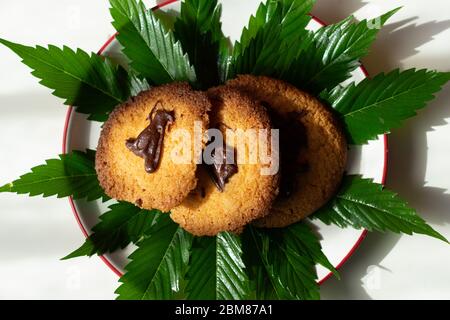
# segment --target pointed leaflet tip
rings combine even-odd
[[[60,259],[61,261],[68,260],[74,258],[86,256],[90,257],[94,255],[95,253],[95,249],[94,245],[90,239],[86,239],[85,243],[79,248],[74,251],[68,255]]]
[[[0,39],[0,43],[2,44],[14,52],[22,58],[23,52],[22,50],[25,48],[33,48],[28,46],[27,46],[9,41],[5,39],[1,38]]]
[[[2,38],[0,38],[0,43],[6,46],[9,46],[7,45],[11,43],[7,40]]]
[[[14,186],[13,183],[9,183],[1,187],[0,188],[0,193],[5,192],[11,192],[11,190],[13,187]]]
[[[364,20],[363,22],[367,23],[368,28],[371,29],[376,29],[380,30],[390,18],[402,8],[403,7],[398,7],[375,18],[371,19]]]
[[[424,234],[435,238],[443,241],[448,244],[450,244],[450,242],[441,234],[432,228],[428,225],[430,230],[428,234]]]
[[[5,39],[1,38],[0,39],[0,44],[2,44],[6,47],[14,51],[15,52],[14,48],[13,50],[14,45],[16,45],[16,44],[9,41]]]
[[[374,19],[375,20],[381,19],[381,25],[383,25],[394,15],[401,9],[403,8],[400,6],[384,14],[379,17]]]

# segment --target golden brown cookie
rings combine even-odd
[[[250,95],[266,106],[271,114],[274,126],[280,128],[281,178],[280,193],[273,206],[269,215],[256,221],[255,225],[262,227],[284,227],[299,221],[308,216],[324,205],[335,193],[342,179],[347,160],[347,143],[343,132],[338,122],[330,110],[316,98],[283,81],[260,76],[243,75],[228,82],[228,86],[242,91]]]
[[[212,236],[223,231],[232,231],[239,230],[248,223],[267,214],[278,192],[279,180],[278,169],[273,175],[268,175],[263,169],[268,169],[272,163],[259,158],[253,163],[242,163],[244,158],[251,159],[250,152],[254,146],[247,143],[237,144],[238,139],[230,139],[231,135],[225,135],[226,145],[235,152],[237,162],[237,172],[230,176],[221,193],[212,179],[210,169],[204,165],[198,167],[198,187],[178,206],[173,209],[171,215],[172,219],[188,231],[199,236]],[[210,116],[211,127],[218,128],[223,132],[227,129],[241,137],[238,129],[245,131],[249,129],[264,129],[269,130],[258,143],[265,143],[270,148],[270,135],[271,123],[268,115],[262,106],[247,96],[227,87],[223,86],[208,91],[213,106]],[[273,157],[277,161],[278,155],[274,150]],[[267,155],[273,150],[269,149]]]
[[[187,83],[174,83],[150,89],[142,93],[116,108],[109,117],[102,130],[96,155],[96,168],[99,180],[107,195],[113,198],[134,203],[145,209],[158,209],[166,212],[180,203],[196,185],[197,181],[196,175],[197,160],[193,152],[194,139],[192,139],[191,158],[174,158],[184,151],[183,146],[186,142],[179,134],[182,129],[194,138],[194,123],[201,124],[200,130],[206,130],[209,122],[207,113],[211,105],[205,93],[193,91]],[[170,120],[165,127],[161,148],[160,162],[155,171],[151,173],[146,172],[144,158],[137,155],[130,149],[131,145],[150,124],[149,115],[157,109],[161,109],[170,115]],[[199,148],[204,147],[204,140]]]

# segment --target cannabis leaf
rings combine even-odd
[[[278,3],[275,1],[267,0],[266,3],[262,2],[260,4],[255,15],[251,15],[249,21],[248,26],[244,27],[241,34],[240,40],[235,42],[233,49],[233,59],[236,60],[239,56],[243,54],[243,51],[249,47],[251,42],[258,34],[263,32],[266,23],[272,19],[275,10],[278,9]],[[277,13],[281,14],[281,10]]]
[[[223,232],[214,237],[201,237],[195,238],[192,251],[191,258],[187,275],[187,285],[186,290],[188,299],[195,300],[242,300],[248,297],[250,288],[248,278],[245,272],[245,267],[242,258],[241,240],[239,236],[229,233]]]
[[[320,263],[334,272],[336,271],[322,252],[318,239],[307,226],[300,223],[283,229],[264,230],[251,227],[247,228],[243,236],[244,258],[252,282],[255,290],[256,299],[320,299],[315,263]]]
[[[289,43],[298,39],[299,39],[299,33],[303,32],[310,21],[312,17],[307,14],[311,11],[316,1],[317,0],[276,0],[281,4],[282,12],[281,20],[280,21],[282,29],[281,31],[280,38]]]
[[[351,76],[351,72],[360,66],[360,59],[367,54],[371,44],[373,43],[380,29],[400,8],[397,8],[379,17],[372,20],[364,20],[358,23],[353,23],[351,17],[337,24],[323,27],[314,33],[311,33],[303,39],[302,49],[298,57],[283,72],[279,77],[301,88],[314,94],[318,93],[325,89],[331,89]]]
[[[134,72],[130,71],[129,74],[129,78],[128,80],[130,85],[131,95],[132,97],[137,96],[140,92],[148,90],[151,87],[146,79],[142,79],[137,75]]]
[[[439,91],[444,84],[450,80],[450,73],[444,73],[432,71],[411,69],[403,72],[395,70],[387,74],[380,74],[372,79],[366,79],[357,85],[353,83],[345,88],[338,87],[330,92],[325,91],[321,94],[321,98],[328,102],[342,118],[346,128],[349,142],[355,144],[363,144],[381,134],[390,132],[392,128],[399,127],[405,119],[416,115],[416,110],[424,107],[426,103],[434,98],[434,94]]]
[[[95,159],[95,151],[87,150],[86,152],[74,151],[72,153],[60,155],[60,159],[55,159],[47,160],[45,165],[42,165],[32,168],[30,173],[23,175],[19,179],[0,188],[0,192],[11,192],[21,194],[28,194],[32,196],[42,195],[46,197],[55,195],[59,198],[71,196],[75,199],[80,199],[85,198],[89,201],[95,200],[100,198],[107,199],[98,181],[94,163]]]
[[[131,67],[142,76],[146,77],[148,81],[152,84],[158,85],[175,81],[185,81],[196,82],[195,72],[190,65],[187,55],[183,53],[180,43],[175,41],[171,31],[167,31],[151,11],[147,9],[142,1],[130,0],[110,0],[111,7],[110,12],[114,20],[112,23],[119,33],[116,37],[123,47],[122,51],[131,61]]]
[[[289,299],[291,295],[289,294],[283,294],[286,290],[278,279],[267,257],[267,253],[269,249],[270,241],[268,235],[249,225],[245,230],[242,236],[242,242],[244,255],[243,256],[244,261],[252,287],[253,299],[258,300],[272,300]]]
[[[164,214],[159,216],[154,224],[147,234],[148,238],[138,243],[138,249],[130,255],[131,262],[125,268],[127,272],[119,281],[123,283],[116,291],[120,300],[128,299],[131,300],[145,300],[149,299],[154,300],[173,299],[181,290],[181,285],[185,275],[189,258],[189,251],[191,247],[193,237],[172,221],[168,215]]]
[[[317,264],[319,264],[331,271],[338,279],[339,277],[338,272],[330,262],[323,252],[317,235],[313,231],[310,226],[305,223],[297,223],[292,225],[281,230],[272,230],[276,233],[281,233],[286,245],[296,252],[301,253],[308,256],[310,260]]]
[[[238,55],[234,53],[231,63],[228,77],[233,78],[239,74],[269,75],[273,73],[273,67],[277,60],[277,55],[273,53],[281,46],[279,39],[279,35],[281,31],[281,27],[276,19],[270,19],[261,30],[259,30],[254,38],[250,40],[249,45]],[[238,52],[239,45],[235,44],[235,52]],[[278,15],[282,11],[277,7]]]
[[[447,242],[445,238],[429,226],[405,201],[401,199],[394,193],[388,190],[384,189],[382,185],[374,183],[371,179],[363,179],[361,176],[355,175],[344,177],[343,184],[339,192],[333,200],[323,208],[318,211],[313,217],[321,220],[326,224],[335,224],[342,228],[351,226],[357,229],[365,228],[370,231],[381,231],[379,232],[391,231],[397,233],[404,233],[410,235],[414,233],[422,234],[437,238]]]
[[[301,39],[308,33],[305,28],[311,18],[307,14],[312,8],[315,1],[311,0],[304,1],[290,0],[280,0],[274,1],[269,0],[259,6],[256,15],[251,17],[248,26],[243,30],[240,41],[235,43],[230,71],[229,78],[235,77],[236,75],[248,73],[262,75],[276,75],[280,73],[280,66],[286,65],[286,61],[295,58],[301,47]]]
[[[162,213],[157,210],[147,210],[141,209],[130,203],[121,202],[109,206],[109,211],[100,216],[100,222],[92,228],[92,233],[82,246],[67,256],[62,259],[65,260],[77,257],[84,256],[101,255],[108,252],[113,252],[119,249],[123,249],[131,243],[136,243],[146,235]]]
[[[55,96],[65,99],[65,104],[76,106],[76,111],[89,115],[89,119],[93,120],[104,121],[115,106],[127,100],[130,95],[130,86],[128,74],[123,68],[113,63],[107,58],[99,56],[93,53],[89,55],[80,49],[75,51],[65,46],[61,49],[51,45],[46,48],[39,46],[35,48],[0,39],[1,43],[13,51],[22,58],[24,64],[33,69],[32,74],[41,80],[41,84],[53,90]]]
[[[308,43],[307,39],[311,32],[306,29],[312,17],[312,16],[308,14],[312,9],[316,1],[316,0],[301,1],[297,0],[282,0],[283,5],[282,7],[283,17],[281,22],[282,28],[280,34],[281,44],[279,50],[278,48],[276,63],[272,68],[272,74],[267,74],[278,78],[282,78],[280,77],[304,49]]]
[[[186,0],[181,3],[181,8],[180,15],[175,22],[174,27],[174,34],[176,39],[179,40],[184,51],[188,53],[190,60],[194,66],[197,75],[197,79],[203,89],[218,85],[224,77],[226,70],[226,66],[230,50],[228,41],[221,29],[221,7],[216,0]]]
[[[260,4],[255,15],[250,17],[248,26],[243,29],[240,40],[235,44],[233,53],[235,57],[241,55],[244,50],[249,47],[251,40],[255,38],[260,31],[266,28],[265,24],[274,18],[279,23],[281,28],[278,37],[278,39],[287,43],[291,43],[298,39],[300,34],[305,30],[305,28],[311,19],[311,16],[307,15],[311,10],[316,0],[306,0],[302,1],[296,0],[267,0],[266,2]],[[272,33],[276,33],[274,29]]]

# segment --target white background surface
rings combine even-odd
[[[5,194],[0,194],[0,299],[113,299],[118,278],[97,258],[62,261],[57,260],[80,245],[83,239],[66,200],[34,198]],[[411,237],[388,234],[370,234],[356,253],[341,270],[342,281],[331,279],[322,286],[323,299],[450,299],[450,253],[448,245],[422,236]],[[390,161],[387,185],[409,201],[438,231],[450,239],[450,124],[450,86],[447,86],[435,101],[417,117],[390,136]],[[396,68],[424,67],[450,71],[450,2],[446,0],[405,0],[392,2],[388,0],[319,0],[313,14],[331,24],[355,11],[357,18],[373,17],[400,5],[405,6],[381,33],[370,56],[363,61],[371,75]],[[66,108],[31,76],[27,67],[22,65],[16,56],[0,46],[0,185],[16,178],[34,166],[61,152],[61,140]],[[67,45],[95,52],[114,30],[111,26],[107,1],[73,0],[10,1],[0,0],[0,36],[19,43]],[[224,28],[233,23],[232,7],[239,6],[239,10],[251,13],[255,10],[254,1],[224,0]],[[156,1],[145,1],[150,5]]]

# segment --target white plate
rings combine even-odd
[[[351,147],[347,171],[351,173],[357,173],[373,179],[377,182],[384,183],[387,157],[387,138],[380,135],[379,139],[361,147]],[[321,243],[325,254],[334,266],[339,268],[353,253],[365,236],[366,232],[352,229],[341,229],[335,226],[327,226],[319,222],[314,222],[322,239]],[[63,153],[73,150],[96,149],[100,131],[100,123],[88,121],[84,115],[75,112],[71,109],[67,113],[66,126],[64,133]],[[81,200],[74,201],[70,199],[74,214],[85,236],[98,221],[98,217],[106,211],[111,202],[105,203],[97,202],[88,202]],[[248,18],[247,12],[236,7],[230,7],[228,2],[223,4],[224,8],[224,19],[223,23],[224,31],[233,41],[239,38],[241,31]],[[134,250],[135,246],[131,245],[125,249],[111,254],[105,254],[102,260],[116,273],[120,275],[128,261],[127,257]],[[101,49],[100,53],[121,60],[120,47],[115,39],[111,38]],[[320,284],[331,275],[324,267],[318,265],[317,269]],[[353,81],[359,81],[366,77],[365,69],[361,68],[353,73]],[[164,5],[163,10],[179,10],[179,1]],[[319,19],[315,19],[309,25],[310,29],[315,30],[323,26]],[[246,0],[246,6],[251,2],[256,6],[261,0]],[[232,13],[233,21],[229,21],[225,18]],[[241,25],[235,21],[242,21]]]

